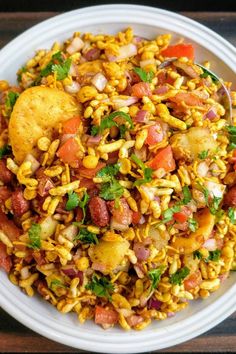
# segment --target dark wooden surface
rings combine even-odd
[[[0,352],[32,352],[37,353],[41,352],[48,353],[62,353],[83,352],[72,348],[56,343],[41,336],[33,332],[19,323],[0,308]],[[171,352],[180,353],[193,352],[211,353],[236,352],[236,313],[208,332],[192,340],[168,349],[161,352]],[[55,12],[46,12],[8,13],[0,12],[0,48],[16,36],[37,23],[56,14]],[[236,12],[229,13],[225,12],[183,12],[184,15],[196,20],[212,29],[236,46]]]

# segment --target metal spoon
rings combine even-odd
[[[205,72],[212,77],[218,82],[219,82],[221,86],[219,90],[218,91],[222,97],[222,102],[224,107],[226,111],[225,116],[224,116],[230,125],[233,125],[233,119],[232,104],[232,100],[229,92],[227,88],[220,78],[219,78],[217,74],[206,68],[202,65],[198,63],[195,62],[196,65],[203,69],[204,73]],[[169,59],[168,59],[161,63],[158,68],[162,69],[168,66],[173,62],[177,60],[179,58],[174,57]]]

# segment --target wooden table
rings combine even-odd
[[[64,353],[83,352],[54,342],[43,337],[33,332],[19,323],[0,308],[0,352],[32,352],[37,353],[41,352],[54,353]],[[181,353],[192,352],[236,352],[236,312],[223,322],[203,335],[180,345],[161,351],[164,352],[177,352]],[[20,33],[37,23],[56,14],[55,12],[43,12],[31,13],[0,13],[0,48]],[[236,46],[236,13],[192,12],[185,12],[183,14],[209,27],[220,34]]]

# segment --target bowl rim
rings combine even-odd
[[[122,332],[114,334],[109,331],[110,336],[104,335],[100,333],[96,334],[87,331],[87,333],[80,333],[80,338],[72,336],[70,327],[66,328],[55,320],[41,317],[39,322],[39,314],[32,313],[30,308],[23,304],[19,307],[14,307],[17,302],[17,296],[13,293],[9,294],[9,291],[5,285],[0,283],[0,306],[19,321],[28,327],[48,338],[56,341],[76,348],[81,349],[99,352],[120,353],[137,353],[166,348],[183,342],[199,335],[216,325],[236,310],[236,300],[234,295],[236,294],[236,283],[225,293],[221,297],[199,312],[179,322],[157,330],[159,332],[168,334],[168,339],[164,338],[157,343],[155,336],[158,333],[139,332],[138,337],[130,332],[128,336]],[[172,26],[190,30],[191,34],[199,43],[203,42],[207,44],[211,52],[221,58],[235,73],[236,69],[236,48],[222,37],[206,27],[186,17],[173,12],[153,7],[147,6],[120,4],[114,5],[104,5],[92,6],[67,12],[53,17],[42,22],[32,27],[14,39],[1,50],[0,59],[0,67],[9,56],[9,53],[13,53],[17,50],[21,51],[22,43],[28,45],[29,37],[32,42],[39,34],[46,37],[49,30],[54,31],[66,24],[73,22],[71,19],[83,15],[83,21],[91,21],[93,18],[93,24],[102,23],[105,14],[109,19],[109,23],[122,23],[129,22],[129,18],[134,23],[142,24],[144,15],[147,23],[155,24],[156,19],[162,19],[171,18]],[[103,19],[99,18],[98,14],[103,14]],[[135,21],[130,16],[135,13]],[[180,332],[176,335],[176,328]],[[115,10],[116,16],[112,16]],[[221,50],[220,54],[216,51]]]

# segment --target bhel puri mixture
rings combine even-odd
[[[165,320],[187,307],[190,301],[208,298],[236,268],[236,131],[235,120],[236,92],[232,90],[232,84],[212,75],[207,57],[202,67],[195,62],[194,46],[180,38],[177,42],[167,33],[150,40],[137,36],[129,28],[115,35],[106,34],[76,33],[64,43],[54,43],[51,49],[40,49],[17,73],[18,84],[14,86],[3,79],[0,83],[0,267],[6,271],[11,282],[22,289],[29,297],[38,294],[64,314],[74,312],[81,324],[89,319],[106,329],[117,324],[125,330],[142,330],[154,320]],[[222,83],[230,95],[233,115],[231,122],[227,117],[227,105],[222,88]]]

